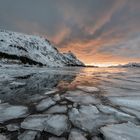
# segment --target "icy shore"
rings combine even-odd
[[[139,140],[140,136],[140,94],[140,76],[139,69],[120,69],[112,68],[114,69],[93,68],[72,68],[66,67],[64,68],[28,67],[13,65],[6,65],[1,67],[0,68],[0,134],[0,139],[3,140],[72,140],[121,140],[125,139],[132,140]]]

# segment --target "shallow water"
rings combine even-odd
[[[112,107],[136,118],[132,119],[126,119],[125,121],[119,116],[118,120],[121,119],[117,123],[130,121],[135,124],[139,125],[140,113],[139,114],[140,100],[140,68],[84,68],[76,67],[54,68],[48,68],[44,67],[40,68],[36,67],[30,67],[4,66],[0,68],[0,99],[2,103],[8,103],[11,105],[23,105],[28,107],[30,116],[32,114],[44,113],[36,110],[37,103],[38,104],[44,99],[49,98],[49,97],[53,99],[55,95],[59,95],[61,98],[55,103],[59,105],[61,102],[65,102],[66,106],[68,107],[68,110],[75,107],[69,106],[75,103],[79,105],[88,105],[92,104],[98,108],[104,116],[104,110],[100,110],[98,105],[103,105]],[[86,102],[78,102],[77,99],[73,101],[71,96],[66,98],[65,93],[67,97],[69,91],[74,92],[75,96],[79,97],[81,101],[85,95],[89,96],[94,96],[94,100],[98,101],[96,104],[92,99],[90,104],[87,100],[91,98],[86,98]],[[84,92],[79,94],[78,92],[77,86],[84,86],[97,87],[99,90],[99,92],[94,92],[90,93]],[[17,137],[16,131],[14,134],[6,130],[3,133],[12,139],[16,139]],[[24,119],[15,121],[15,119],[9,120],[1,124],[2,127],[5,127],[5,125],[10,123],[15,122],[21,123]],[[67,131],[66,135],[65,132],[62,136],[68,138],[69,133]],[[110,124],[107,119],[106,124],[104,121],[102,126]],[[89,133],[86,135],[87,139],[91,139],[91,136],[88,135]],[[46,94],[50,91],[55,91],[51,94]],[[45,134],[41,134],[42,140]],[[24,130],[23,129],[19,129],[20,133]],[[106,114],[111,114],[111,121],[113,114],[108,113]],[[100,136],[100,132],[96,135]],[[101,136],[102,140],[105,136]],[[111,122],[111,124],[116,123],[116,122]],[[64,114],[68,115],[66,111]],[[90,129],[86,129],[87,132]],[[77,129],[78,125],[75,126]],[[51,135],[49,131],[49,136]],[[70,97],[72,100],[69,100]],[[83,94],[81,98],[81,94]]]

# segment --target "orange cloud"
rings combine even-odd
[[[140,62],[140,58],[130,58],[117,55],[115,55],[110,52],[106,53],[102,52],[98,53],[98,49],[103,48],[107,45],[110,45],[110,48],[114,45],[119,43],[121,39],[119,35],[118,38],[114,38],[105,40],[103,39],[99,39],[87,41],[81,41],[71,42],[65,45],[67,46],[58,49],[62,52],[66,52],[70,50],[76,54],[78,58],[84,62],[86,64],[96,64],[94,65],[104,64],[111,65],[111,64],[115,65],[118,64],[122,64],[130,62]],[[127,49],[126,51],[128,51]]]
[[[52,38],[50,39],[54,41],[52,42],[55,42],[56,46],[57,44],[61,44],[62,41],[66,39],[64,38],[70,34],[70,29],[66,27],[62,27],[64,28],[58,32],[58,33],[51,37],[48,38]]]

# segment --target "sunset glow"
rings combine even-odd
[[[86,64],[94,64],[100,66],[107,66],[127,63],[130,62],[140,62],[140,45],[140,27],[139,29],[140,21],[140,1],[138,0],[79,0],[59,0],[59,2],[55,0],[50,1],[46,1],[42,0],[41,2],[37,1],[25,1],[19,2],[16,0],[15,4],[13,3],[7,5],[7,0],[4,0],[0,6],[1,19],[1,28],[30,34],[34,34],[42,36],[46,38],[52,42],[61,52],[66,52],[70,51],[74,53],[78,58]],[[5,9],[2,7],[7,7]],[[32,8],[30,7],[32,4]]]

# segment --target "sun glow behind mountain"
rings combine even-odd
[[[92,66],[103,67],[116,66],[119,64],[110,64],[112,63],[108,64],[101,64],[97,63],[93,63],[91,64],[86,64],[86,66]]]

